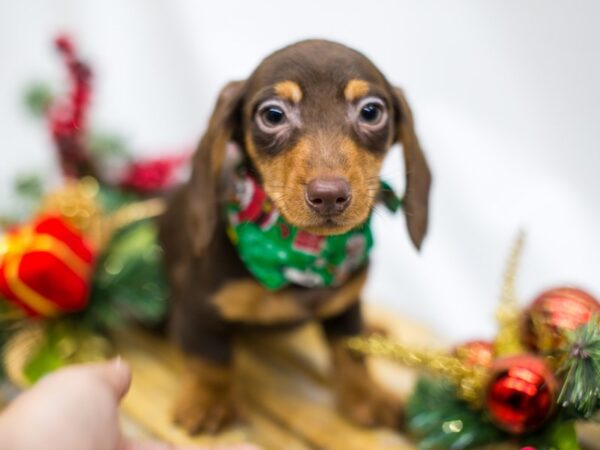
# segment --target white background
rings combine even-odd
[[[124,134],[138,152],[158,153],[197,141],[219,88],[228,80],[246,77],[266,53],[302,38],[323,37],[340,41],[367,53],[392,82],[405,87],[416,116],[419,133],[434,174],[430,232],[420,256],[411,248],[402,217],[376,216],[375,225],[377,241],[366,297],[432,327],[450,340],[494,336],[493,319],[505,257],[517,229],[524,228],[530,233],[517,288],[524,303],[545,287],[567,283],[579,284],[600,296],[600,25],[600,1],[503,0],[489,1],[278,1],[122,0],[0,1],[0,211],[14,207],[8,195],[11,178],[25,169],[56,170],[45,129],[29,117],[19,102],[24,86],[32,79],[49,79],[59,86],[64,74],[50,47],[51,37],[59,30],[71,30],[95,70],[97,83],[93,115],[94,127]],[[397,155],[389,160],[385,172],[402,188],[403,169]]]

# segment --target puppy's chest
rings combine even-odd
[[[226,282],[212,295],[210,301],[216,307],[223,318],[232,321],[252,324],[265,325],[289,323],[294,323],[315,318],[324,318],[333,316],[340,313],[359,300],[360,294],[366,278],[366,267],[353,276],[342,285],[334,288],[305,288],[293,285],[277,290],[269,290],[253,278],[242,278]]]

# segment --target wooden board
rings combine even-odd
[[[246,423],[232,427],[216,436],[189,437],[172,424],[170,413],[173,399],[182,371],[182,358],[176,349],[164,341],[140,331],[119,333],[116,337],[118,351],[132,366],[134,374],[133,387],[122,405],[128,417],[151,436],[182,445],[201,444],[209,445],[251,441],[266,450],[356,450],[363,449],[402,450],[415,448],[405,436],[387,429],[366,430],[350,424],[336,412],[327,374],[329,365],[327,351],[317,326],[308,326],[292,333],[272,333],[245,337],[241,343],[237,362],[238,374]],[[422,327],[379,310],[371,308],[367,310],[368,323],[387,331],[390,337],[410,344],[429,348],[439,346],[440,342],[432,333]],[[378,380],[402,397],[409,396],[416,375],[413,371],[385,361],[370,361],[371,369]],[[582,443],[586,449],[600,449],[600,431],[598,425],[587,425],[579,428]],[[515,447],[494,445],[493,449],[511,449]]]
[[[354,426],[336,412],[327,374],[329,365],[326,348],[319,330],[314,326],[308,326],[291,333],[271,333],[244,337],[237,358],[238,378],[246,424],[233,427],[216,436],[190,437],[171,424],[172,403],[182,371],[182,359],[177,350],[165,342],[143,332],[124,332],[116,334],[117,350],[132,366],[134,381],[130,392],[124,401],[123,408],[128,417],[155,437],[179,444],[213,444],[251,441],[265,449],[295,449],[302,450],[321,449],[342,450],[377,449],[403,450],[415,448],[403,435],[386,429],[368,430]],[[409,394],[415,375],[409,370],[392,367],[388,363],[378,362],[372,368],[388,386],[399,394],[405,396]],[[412,336],[412,341],[427,345],[431,344],[431,334],[407,322],[402,328]]]

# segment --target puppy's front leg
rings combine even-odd
[[[403,414],[402,403],[375,383],[370,376],[363,356],[357,355],[350,351],[346,344],[347,338],[360,335],[363,327],[360,305],[358,301],[337,316],[323,320],[323,327],[331,349],[332,365],[333,369],[332,381],[340,411],[352,421],[363,426],[385,425],[394,428],[401,426]]]
[[[234,396],[233,379],[231,326],[212,314],[202,314],[201,318],[188,312],[176,311],[173,316],[172,327],[186,354],[186,368],[175,403],[174,414],[174,421],[191,434],[203,432],[215,433],[227,424],[234,420],[237,415]]]

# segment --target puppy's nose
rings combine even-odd
[[[313,210],[322,215],[334,215],[339,214],[345,210],[350,203],[351,197],[351,191],[349,183],[345,179],[338,177],[318,177],[309,182],[306,188],[305,198],[307,203]]]

